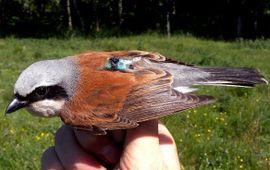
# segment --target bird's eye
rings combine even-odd
[[[48,88],[46,87],[40,87],[36,89],[36,95],[40,97],[41,97],[45,96],[48,92]]]

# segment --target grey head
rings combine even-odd
[[[21,108],[26,107],[29,111],[35,115],[47,117],[55,116],[59,113],[66,101],[68,101],[73,95],[75,91],[78,74],[76,65],[71,56],[62,59],[50,60],[41,61],[34,63],[25,69],[20,75],[15,84],[14,89],[14,98],[7,108],[6,113],[11,113]]]

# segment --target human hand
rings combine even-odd
[[[176,146],[173,138],[167,128],[156,120],[141,123],[138,127],[133,129],[112,131],[105,135],[93,135],[86,131],[82,131],[74,130],[70,127],[65,125],[58,130],[55,137],[55,146],[48,148],[43,154],[41,164],[43,170],[54,169],[54,170],[71,169],[77,169],[81,170],[88,169],[94,170],[113,169],[136,169],[140,170],[151,169],[157,170],[161,169],[176,170],[180,170],[180,165]]]

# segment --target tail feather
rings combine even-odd
[[[256,69],[244,68],[203,68],[203,72],[204,71],[211,74],[210,75],[206,80],[201,81],[197,84],[206,85],[217,85],[232,86],[251,87],[255,86],[257,84],[268,84],[268,83],[260,73]]]

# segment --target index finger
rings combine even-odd
[[[74,133],[71,127],[67,126],[62,126],[57,132],[55,138],[55,150],[59,159],[66,170],[67,169],[81,169],[79,170],[88,169],[105,170],[106,168],[102,165],[92,156],[83,150],[78,144],[74,135]]]

